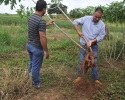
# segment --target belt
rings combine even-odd
[[[97,43],[93,43],[92,45],[99,45]]]

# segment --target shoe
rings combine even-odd
[[[73,83],[76,83],[82,79],[83,78],[79,76],[78,78],[73,81]]]
[[[95,80],[95,84],[96,83],[100,85],[102,85],[102,84],[99,80]]]
[[[45,86],[42,84],[38,84],[40,85],[34,85],[35,88],[40,89],[38,88],[43,88]]]

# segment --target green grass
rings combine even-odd
[[[4,16],[0,16],[0,24],[11,25],[12,25],[12,24],[16,26],[20,24],[27,24],[27,18],[22,19],[17,15],[2,15]]]

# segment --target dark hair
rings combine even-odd
[[[103,15],[103,9],[101,7],[97,7],[95,10],[95,12],[96,12],[100,11]]]
[[[38,0],[36,4],[36,11],[42,11],[45,7],[46,9],[47,4],[46,1],[42,0]]]

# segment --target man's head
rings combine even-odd
[[[46,12],[46,9],[47,5],[46,1],[42,0],[38,0],[36,4],[36,11],[37,11],[42,13],[42,17]]]
[[[97,8],[96,8],[93,14],[93,19],[94,23],[97,23],[101,18],[103,14],[103,9],[99,7]]]

